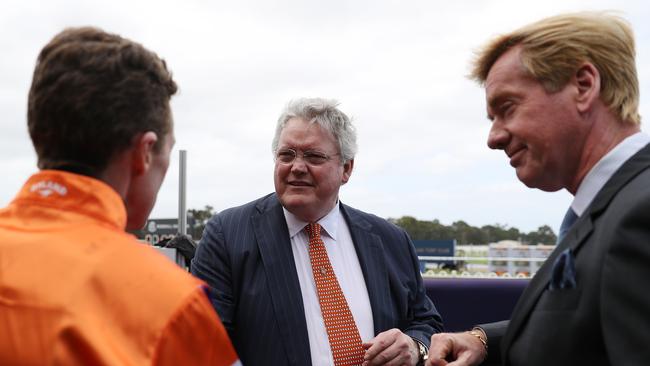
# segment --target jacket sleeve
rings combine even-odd
[[[232,282],[232,277],[231,264],[226,247],[224,236],[222,230],[221,217],[217,215],[209,221],[204,231],[203,235],[191,264],[191,271],[193,275],[204,281],[210,286],[209,297],[214,308],[217,312],[227,331],[232,336],[234,328],[235,303]]]
[[[408,271],[413,280],[414,287],[412,290],[414,295],[409,299],[410,303],[409,306],[413,316],[410,324],[403,332],[408,335],[417,339],[428,347],[429,347],[432,334],[441,332],[444,330],[442,318],[435,307],[432,301],[427,295],[423,280],[420,272],[419,261],[413,244],[406,232],[402,232],[409,249],[410,261],[410,267]]]
[[[486,334],[488,342],[488,358],[481,364],[485,366],[496,365],[500,365],[502,360],[501,353],[501,341],[506,332],[509,323],[509,319],[504,321],[489,323],[478,325],[478,327],[482,328]]]

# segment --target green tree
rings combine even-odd
[[[406,216],[396,219],[388,218],[388,220],[406,230],[412,240],[446,240],[454,237],[453,230],[449,227],[442,224],[437,220],[429,221],[422,221],[410,216]]]
[[[551,227],[547,225],[544,225],[539,227],[536,231],[532,231],[524,236],[524,241],[528,244],[532,245],[543,244],[547,244],[552,245],[556,243],[557,237]]]
[[[192,218],[192,225],[188,228],[189,233],[193,239],[198,240],[202,237],[202,234],[208,221],[216,212],[212,206],[207,205],[202,209],[188,209],[188,218]]]
[[[448,226],[441,224],[437,219],[432,221],[422,221],[410,216],[405,216],[397,219],[390,218],[389,221],[403,228],[413,240],[446,240],[455,239],[458,244],[485,244],[507,240],[516,240],[535,245],[540,243],[549,244],[555,243],[556,237],[552,229],[547,225],[541,226],[535,231],[528,233],[524,233],[516,228],[501,224],[487,225],[480,227],[474,227],[462,220],[457,221]]]

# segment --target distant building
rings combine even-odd
[[[551,245],[525,245],[517,241],[507,240],[496,243],[492,243],[488,245],[488,271],[500,275],[507,273],[514,276],[519,275],[531,276],[534,275],[555,247]]]

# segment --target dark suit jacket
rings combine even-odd
[[[244,365],[311,365],[311,358],[302,297],[287,226],[281,204],[274,193],[242,206],[226,210],[213,217],[207,225],[191,266],[193,274],[206,281],[214,290],[212,300]],[[418,260],[413,246],[405,231],[380,218],[340,204],[341,211],[349,226],[366,284],[373,313],[374,330],[378,333],[395,327],[429,346],[431,333],[442,331],[441,318],[426,294],[419,271]]]
[[[509,322],[482,325],[486,330],[490,344],[489,362],[502,358],[505,365],[650,365],[650,284],[650,213],[650,144],[623,164],[601,190],[532,280],[520,299]],[[558,255],[569,248],[574,256],[576,288],[550,291],[548,287],[554,262]]]

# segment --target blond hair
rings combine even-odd
[[[483,85],[493,64],[507,51],[516,46],[521,47],[521,60],[524,68],[529,74],[543,84],[546,90],[550,92],[558,91],[566,85],[571,77],[584,62],[591,62],[600,73],[601,81],[600,95],[603,102],[625,122],[639,124],[640,116],[638,112],[639,100],[639,89],[635,61],[635,48],[633,30],[625,19],[606,12],[584,12],[567,14],[546,18],[494,39],[476,53],[470,77]]]

